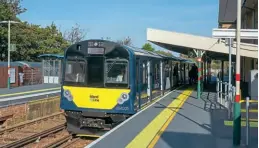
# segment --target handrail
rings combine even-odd
[[[217,94],[217,102],[218,102],[222,105],[228,109],[228,117],[229,119],[232,118],[232,117],[234,110],[233,111],[234,99],[233,101],[235,94],[236,96],[235,90],[236,92],[235,86],[230,85],[226,82],[224,82],[220,80],[217,78],[216,88]],[[247,96],[245,100],[240,100],[239,103],[246,103],[246,139],[246,145],[249,146],[249,142],[250,138],[249,133],[250,135],[249,124],[249,117],[250,107],[250,103],[258,103],[258,100],[250,100]],[[241,95],[241,90],[240,92],[240,97]],[[240,107],[240,111],[241,113],[241,109]],[[258,110],[257,111],[258,113]]]
[[[233,113],[233,99],[235,95],[235,87],[230,84],[229,86],[229,83],[225,82],[222,81],[217,78],[217,88],[216,86],[217,90],[217,101],[222,105],[227,108],[228,112],[228,118],[231,118],[231,116]]]
[[[246,100],[241,100],[240,103],[244,103],[245,101],[246,105],[246,145],[249,146],[250,136],[250,132],[249,125],[250,127],[249,122],[249,115],[250,103],[258,103],[258,100],[250,100],[250,98],[248,97],[246,97]]]

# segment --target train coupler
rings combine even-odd
[[[112,126],[108,124],[105,124],[105,120],[100,119],[86,118],[81,118],[80,121],[80,128],[86,127],[89,128],[99,128],[97,129],[109,128]]]

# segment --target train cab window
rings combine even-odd
[[[65,73],[65,83],[67,84],[80,83],[84,83],[85,81],[85,66],[86,62],[82,59],[78,59],[74,58],[75,59],[68,58],[66,62]]]
[[[128,87],[128,61],[125,59],[107,59],[105,63],[106,64],[105,69],[106,67],[105,78],[105,86],[110,87]]]

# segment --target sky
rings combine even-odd
[[[127,0],[129,1],[121,0],[45,0],[23,0],[21,5],[28,10],[18,17],[23,21],[44,26],[49,25],[53,22],[60,28],[62,32],[71,28],[77,23],[85,30],[87,34],[85,39],[99,39],[102,37],[109,37],[113,40],[123,39],[128,36],[131,38],[134,46],[139,47],[146,43],[146,32],[147,28],[151,28],[192,34],[211,37],[212,32],[212,28],[217,28],[219,0]],[[152,45],[159,50],[163,50],[162,48]]]

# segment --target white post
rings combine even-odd
[[[231,88],[232,82],[231,84],[232,78],[232,67],[231,69],[232,65],[232,39],[230,38],[228,39],[229,47],[229,80],[228,95],[228,100],[231,100],[232,99],[230,93],[231,95]]]
[[[151,74],[151,61],[148,61],[147,64],[148,78],[148,88],[147,89],[148,99],[149,103],[152,99],[152,89]]]
[[[160,81],[161,87],[160,85],[161,89],[161,96],[165,95],[164,94],[164,67],[163,69],[164,65],[163,61],[160,61]]]
[[[10,89],[10,23],[11,23],[9,19],[8,24],[8,85],[7,83],[8,87],[7,85],[8,89]]]
[[[220,99],[219,92],[219,87],[220,83],[219,82],[219,78],[217,78],[217,85],[216,90],[217,88],[216,92],[217,90],[217,102],[220,102],[220,100],[219,97]]]
[[[248,147],[249,143],[249,133],[250,135],[249,130],[249,97],[246,97],[246,144]]]
[[[220,81],[220,104],[223,105],[223,89],[222,85],[224,84],[222,84],[223,82],[224,81]]]

